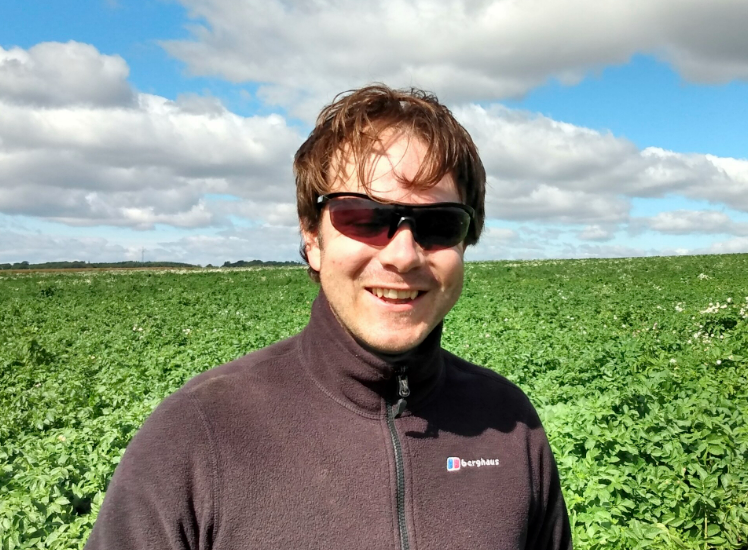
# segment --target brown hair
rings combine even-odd
[[[420,139],[427,147],[424,161],[413,180],[402,183],[422,189],[432,187],[448,174],[452,174],[462,201],[475,210],[475,217],[465,241],[466,246],[477,243],[483,227],[485,212],[484,208],[486,175],[476,147],[467,131],[457,122],[448,108],[441,104],[434,95],[419,89],[395,90],[379,83],[340,94],[322,110],[310,135],[297,151],[294,161],[297,197],[297,210],[302,230],[313,233],[318,231],[320,212],[317,205],[318,197],[328,192],[338,180],[344,181],[348,177],[343,168],[348,160],[357,168],[358,179],[368,194],[367,164],[372,155],[380,151],[382,134],[391,130],[398,130]],[[302,241],[300,252],[303,259],[307,261],[305,245]],[[310,269],[310,276],[318,282],[318,273]]]

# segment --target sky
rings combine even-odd
[[[488,174],[486,229],[478,244],[467,249],[466,260],[616,257],[748,252],[748,3],[743,0],[382,0],[4,0],[0,5],[0,262],[91,261],[178,261],[203,265],[242,260],[298,260],[299,237],[291,163],[295,151],[309,134],[317,113],[339,93],[374,82],[430,90],[446,103],[477,144]]]

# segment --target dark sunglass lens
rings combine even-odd
[[[380,246],[388,242],[388,232],[390,224],[392,208],[382,205],[370,200],[354,198],[342,198],[334,200],[329,203],[329,209],[332,225],[341,233],[351,238],[370,244]]]
[[[470,225],[470,216],[466,211],[456,207],[444,207],[418,211],[416,215],[416,225],[419,244],[426,250],[454,247],[466,238]]]
[[[425,207],[384,204],[362,197],[337,197],[327,202],[331,221],[336,230],[348,237],[375,246],[386,246],[391,239],[390,231],[396,227],[398,222],[404,219],[409,219],[414,236],[418,244],[425,250],[436,250],[456,246],[466,238],[471,222],[470,214],[463,209],[455,206]]]

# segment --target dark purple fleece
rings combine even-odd
[[[395,450],[387,420],[387,404],[397,400],[393,363],[407,363],[411,393],[404,413],[393,421],[403,456],[405,530],[411,550],[472,549],[571,549],[570,527],[554,459],[535,410],[521,390],[501,376],[460,359],[440,347],[441,325],[412,354],[386,360],[363,349],[338,323],[322,293],[313,304],[310,324],[298,335],[197,376],[157,408],[131,442],[115,472],[86,550],[184,549],[397,549],[402,545],[397,511]],[[449,457],[460,458],[460,470],[447,471]]]

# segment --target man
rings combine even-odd
[[[303,333],[202,374],[164,401],[131,442],[113,477],[87,549],[379,548],[406,549],[558,549],[571,547],[569,524],[553,456],[535,411],[523,393],[500,375],[464,361],[440,348],[443,318],[456,302],[462,289],[464,248],[477,241],[483,226],[485,173],[472,139],[435,97],[416,90],[401,92],[373,85],[340,98],[322,112],[310,137],[296,153],[295,168],[303,254],[321,289]]]

